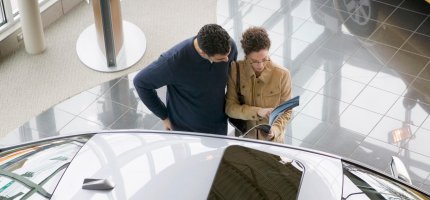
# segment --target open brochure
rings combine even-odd
[[[244,134],[239,137],[243,137],[245,136],[250,132],[255,129],[260,130],[266,133],[269,133],[270,129],[273,124],[284,112],[293,108],[299,105],[300,96],[297,96],[277,106],[271,113],[269,117],[269,124],[260,124],[255,126],[251,128]]]

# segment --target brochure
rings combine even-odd
[[[250,132],[255,129],[260,130],[266,133],[269,133],[270,129],[273,124],[284,112],[293,108],[299,105],[300,96],[297,96],[277,106],[271,113],[269,117],[269,124],[260,124],[255,126],[250,129],[244,134],[239,137],[243,137],[245,136]]]

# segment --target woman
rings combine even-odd
[[[247,130],[258,124],[268,124],[268,118],[271,112],[277,105],[290,99],[292,95],[291,88],[291,79],[289,71],[272,62],[269,57],[270,40],[265,29],[258,27],[251,27],[244,32],[242,36],[241,44],[245,54],[245,59],[232,64],[229,76],[226,99],[226,113],[229,117],[239,119],[246,120]],[[245,137],[284,143],[285,132],[284,129],[288,121],[291,117],[291,110],[283,113],[272,126],[269,133],[253,130]],[[236,88],[237,64],[240,72],[240,91],[244,98],[244,104],[240,104]]]

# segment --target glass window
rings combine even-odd
[[[0,0],[0,26],[1,26],[7,22],[6,19],[5,8],[3,2],[3,0]]]
[[[15,17],[19,12],[18,7],[18,3],[17,1],[19,0],[10,0],[11,4],[12,12]],[[41,5],[48,0],[38,0],[39,4],[40,5]]]
[[[19,0],[10,0],[12,12],[14,16],[18,14],[18,3],[17,1]]]
[[[354,200],[358,199],[363,200],[386,200],[397,199],[420,200],[429,200],[430,197],[425,194],[406,185],[387,177],[385,177],[376,173],[357,166],[352,164],[344,163],[343,168],[344,174],[343,197],[342,199],[350,200]]]
[[[224,153],[219,166],[209,194],[208,199],[277,199],[296,200],[298,195],[299,189],[303,174],[304,168],[299,162],[283,157],[265,152],[237,145],[227,147]]]
[[[67,138],[63,138],[55,140],[33,144],[11,149],[0,153],[0,199],[49,199],[65,170],[69,165],[73,158],[83,145],[87,142],[91,135],[85,136],[78,136]]]

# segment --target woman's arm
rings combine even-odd
[[[236,91],[236,76],[237,78],[236,62],[232,62],[230,69],[228,81],[227,85],[226,104],[225,111],[228,116],[233,118],[247,120],[255,120],[259,119],[257,113],[260,108],[259,107],[251,106],[246,104],[240,105],[238,95]],[[243,70],[240,72],[243,73]]]
[[[280,103],[287,101],[292,98],[292,86],[290,74],[288,70],[285,70],[285,71],[281,79],[281,84],[280,82],[281,88],[281,94]],[[292,114],[292,110],[287,110],[289,111],[286,111],[274,122],[272,126],[271,131],[275,133],[275,135],[282,134],[284,131],[284,129],[288,122],[291,118]]]

